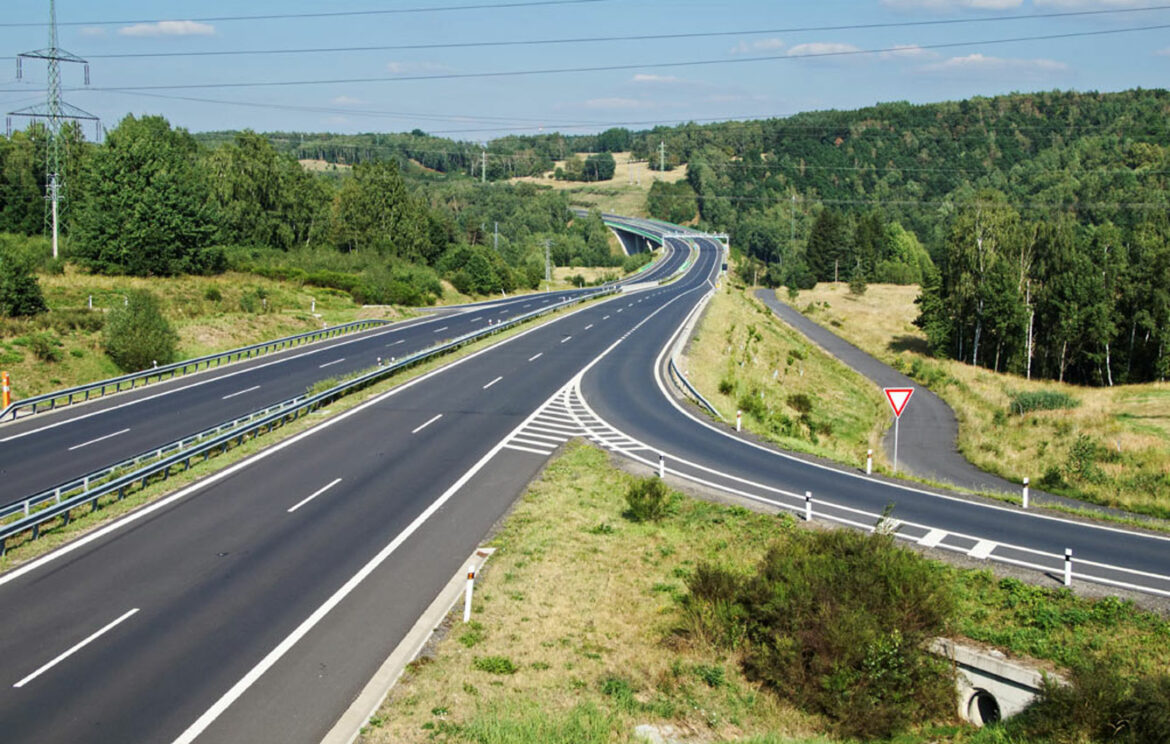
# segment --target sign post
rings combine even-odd
[[[895,416],[895,438],[893,464],[895,474],[898,470],[898,443],[899,425],[900,417],[904,411],[907,404],[914,391],[914,388],[884,388],[884,392]]]

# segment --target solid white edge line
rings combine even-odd
[[[249,388],[232,393],[221,397],[221,400],[225,400],[254,391],[260,388],[262,385],[256,385]]]
[[[481,388],[485,390],[491,387],[498,382],[503,379],[503,376],[499,376],[486,384]]]
[[[415,434],[424,429],[431,424],[443,417],[443,414],[440,413],[430,419],[421,425],[412,430],[411,433]]]
[[[209,384],[243,374],[308,356],[336,349],[343,346],[417,327],[438,320],[436,317],[418,321],[402,321],[409,324],[375,332],[364,332],[345,340],[285,357],[270,360],[264,363],[235,370],[222,375],[196,381],[192,383],[133,400],[86,414],[70,418],[0,439],[0,443],[10,441],[113,411],[152,400],[203,385]],[[221,369],[217,367],[212,370],[205,370],[201,373],[191,373],[192,377]],[[228,363],[227,368],[240,362]],[[325,342],[319,341],[309,345]],[[122,392],[132,392],[128,389]]]
[[[288,439],[278,442],[235,464],[209,475],[184,489],[139,508],[108,524],[78,537],[48,553],[0,575],[0,587],[15,580],[145,517],[187,496],[216,483],[308,437],[318,433],[425,381],[500,347],[522,338],[538,330],[570,317],[588,308],[579,308],[565,315],[535,326],[462,358],[450,362],[322,422]]]
[[[491,460],[505,447],[508,440],[520,432],[543,407],[561,393],[562,387],[557,392],[496,444],[479,460],[344,584],[223,695],[178,737],[174,740],[174,744],[190,744],[199,736],[264,674],[383,563]]]
[[[140,608],[133,608],[56,657],[12,686],[16,688],[20,688],[80,650],[113,628],[138,612]]]
[[[317,497],[330,489],[343,480],[340,476],[328,484],[288,509],[287,513],[293,513],[302,506],[308,503]]]
[[[319,368],[324,368],[345,361],[346,357],[343,357],[338,359],[319,365]]]
[[[73,451],[110,438],[129,432],[131,428],[126,428],[119,431],[104,435],[88,441],[67,448],[68,451]]]

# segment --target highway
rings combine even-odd
[[[677,402],[661,382],[665,351],[698,301],[714,287],[722,254],[716,241],[702,239],[690,273],[671,285],[610,297],[418,378],[0,578],[0,602],[12,609],[0,621],[0,721],[12,741],[315,742],[319,739],[561,441],[580,434],[655,468],[662,453],[670,474],[802,512],[806,489],[814,493],[817,516],[868,527],[892,503],[895,532],[903,539],[984,558],[1039,566],[1058,576],[1064,548],[1073,547],[1079,571],[1095,571],[1099,578],[1170,591],[1170,540],[1157,536],[1024,512],[1016,508],[939,494],[813,463],[752,443]]]
[[[375,366],[379,358],[403,357],[443,341],[582,294],[586,289],[515,296],[442,311],[438,316],[409,320],[383,328],[295,349],[172,380],[0,426],[0,505],[9,504],[157,447],[302,394],[320,380],[346,376]],[[685,250],[664,257],[657,265],[624,282],[650,281],[671,275],[687,259]]]
[[[0,577],[0,603],[18,609],[1,619],[0,658],[5,658],[0,708],[6,738],[15,741],[317,741],[548,456],[537,447],[520,447],[513,437],[581,370],[661,308],[682,305],[712,266],[665,287],[613,297],[517,335],[366,403],[44,558]]]

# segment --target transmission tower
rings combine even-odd
[[[23,59],[44,59],[47,63],[47,91],[46,102],[8,113],[7,126],[9,136],[11,136],[11,117],[16,116],[45,120],[47,132],[46,155],[46,228],[51,232],[53,257],[58,257],[59,224],[63,221],[63,205],[66,193],[65,185],[66,177],[65,173],[61,132],[62,123],[66,121],[94,121],[97,136],[100,140],[100,125],[99,118],[62,100],[60,62],[81,63],[84,67],[84,82],[89,85],[89,67],[87,61],[58,47],[55,0],[49,0],[50,28],[49,46],[43,49],[19,54],[16,59],[18,80],[22,78]]]

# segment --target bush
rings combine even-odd
[[[663,481],[655,476],[638,480],[631,484],[626,494],[627,510],[624,515],[634,522],[660,521],[667,515],[669,504],[669,492]]]
[[[842,530],[822,533],[793,533],[786,545],[770,549],[754,573],[743,577],[723,567],[701,564],[687,583],[689,594],[682,600],[693,626],[740,650],[746,674],[803,708],[833,719],[842,734],[862,739],[887,738],[917,723],[947,718],[953,707],[953,684],[947,664],[924,649],[928,640],[945,632],[957,604],[943,571],[917,554],[897,546],[892,534],[864,534]]]
[[[11,317],[34,316],[48,309],[38,282],[31,270],[23,261],[11,255],[0,254],[0,315]]]
[[[108,356],[124,371],[130,372],[150,368],[156,361],[160,366],[174,361],[176,356],[177,335],[161,312],[157,299],[147,291],[128,291],[126,304],[115,308],[109,313],[103,333],[103,345]]]
[[[1046,410],[1073,409],[1081,405],[1079,400],[1064,392],[1046,390],[1031,392],[1019,392],[1011,394],[1010,412],[1019,415],[1035,411]]]
[[[63,345],[56,335],[48,331],[42,331],[29,336],[30,341],[29,346],[33,353],[39,360],[47,362],[59,362],[64,357],[61,349]]]
[[[223,300],[222,294],[218,287],[210,286],[205,289],[204,296],[205,300],[213,302],[219,302]]]
[[[473,664],[474,668],[491,674],[504,675],[514,674],[517,670],[516,666],[509,658],[502,656],[486,656],[484,657],[475,657]]]

